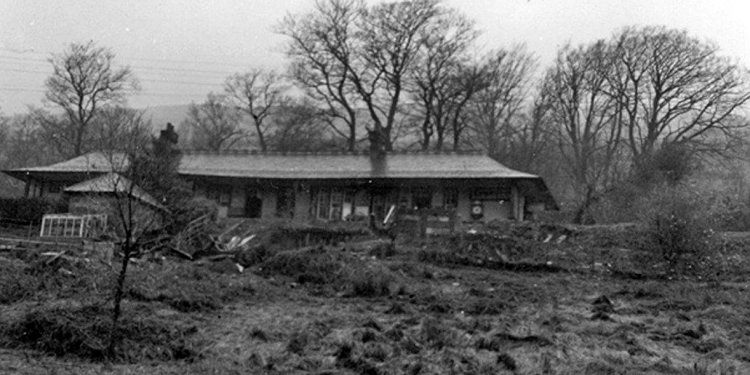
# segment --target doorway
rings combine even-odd
[[[260,218],[262,214],[262,199],[259,198],[256,190],[252,189],[246,191],[245,212],[245,216],[249,218]]]

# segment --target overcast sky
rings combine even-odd
[[[284,58],[282,53],[283,37],[274,33],[272,28],[289,12],[296,13],[312,9],[312,0],[232,0],[220,1],[198,0],[148,1],[72,0],[2,0],[0,4],[0,111],[6,114],[24,112],[27,105],[40,105],[44,90],[43,81],[52,72],[47,58],[64,50],[69,43],[93,40],[100,45],[112,48],[119,63],[130,65],[141,82],[142,92],[130,98],[129,104],[136,107],[185,104],[202,101],[209,91],[221,91],[221,84],[227,75],[254,67],[274,67],[283,70]],[[538,56],[541,67],[549,65],[559,47],[569,41],[578,44],[609,36],[614,31],[626,25],[659,24],[690,31],[693,35],[717,43],[725,55],[736,58],[745,66],[750,65],[750,5],[742,1],[672,0],[445,0],[447,5],[457,8],[476,21],[482,32],[480,46],[487,50],[524,42]]]

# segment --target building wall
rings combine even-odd
[[[241,216],[244,214],[246,198],[246,190],[243,186],[239,185],[233,185],[232,188],[231,198],[230,205],[228,211],[233,216]]]
[[[262,201],[262,214],[261,218],[266,219],[272,219],[276,218],[277,189],[265,189],[264,190],[260,190],[259,194]]]
[[[231,199],[228,205],[220,206],[219,217],[232,216],[242,218],[245,214],[246,195],[254,190],[262,201],[261,218],[266,219],[273,219],[278,218],[277,207],[280,186],[253,183],[244,185],[240,180],[231,184]],[[482,201],[483,215],[480,221],[523,219],[521,213],[531,208],[525,206],[523,194],[514,184],[511,189],[512,193],[507,199],[501,199],[497,197]],[[306,183],[299,182],[294,184],[294,201],[293,220],[298,221],[307,221],[315,218],[312,198],[312,191],[322,186],[312,186]],[[458,196],[456,211],[460,219],[465,222],[476,221],[472,216],[472,191],[476,186],[454,182],[448,188],[457,190]],[[345,218],[356,212],[367,215],[371,212],[370,203],[370,193],[366,190],[360,189],[356,193],[352,202],[346,203],[341,216]],[[386,205],[395,204],[411,208],[411,193],[424,186],[398,186],[394,187],[389,193],[380,193],[386,195]],[[427,187],[432,189],[431,203],[433,208],[443,207],[445,186],[430,183]],[[212,197],[210,191],[221,188],[198,184],[195,190],[197,195]],[[339,191],[346,191],[345,186],[340,186]],[[484,185],[485,189],[494,187]],[[353,194],[353,189],[348,191]]]
[[[121,235],[122,226],[120,222],[120,215],[117,209],[117,199],[109,195],[99,194],[94,195],[82,194],[69,194],[68,209],[70,213],[75,215],[94,214],[106,214],[113,229]],[[164,222],[162,213],[148,205],[137,202],[133,205],[134,209],[133,214],[136,234],[145,231],[161,228]]]
[[[471,220],[471,204],[470,197],[468,189],[459,189],[458,194],[458,203],[456,209],[457,214],[461,220]]]
[[[299,184],[295,189],[295,200],[294,217],[293,217],[295,221],[302,221],[306,220],[310,218],[311,192],[310,187],[305,184]]]

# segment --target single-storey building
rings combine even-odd
[[[111,230],[120,235],[127,225],[135,234],[156,229],[163,227],[163,216],[169,211],[144,190],[122,175],[110,172],[64,188],[64,193],[68,199],[68,214],[45,215],[40,235],[44,236],[65,237],[94,237]],[[123,227],[122,218],[127,218],[128,222]]]
[[[438,207],[454,211],[463,221],[500,219],[513,220],[526,220],[541,210],[558,208],[544,181],[539,176],[510,169],[484,154],[473,152],[392,152],[376,156],[371,153],[269,153],[230,151],[226,152],[184,152],[180,161],[179,174],[191,183],[195,194],[214,200],[220,205],[220,217],[273,218],[334,221],[350,220],[373,215],[382,218],[392,205],[407,211]],[[70,160],[48,166],[7,170],[2,172],[26,182],[26,196],[43,196],[59,194],[66,187],[116,170],[108,161],[113,159],[100,153],[91,153]]]

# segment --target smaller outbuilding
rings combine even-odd
[[[160,228],[164,222],[163,216],[168,210],[143,189],[125,177],[117,173],[112,172],[69,186],[63,190],[64,194],[68,199],[69,205],[69,212],[74,215],[88,215],[103,214],[108,216],[109,224],[117,224],[114,228],[123,228],[119,224],[123,217],[129,218],[132,213],[135,232],[141,232]]]

